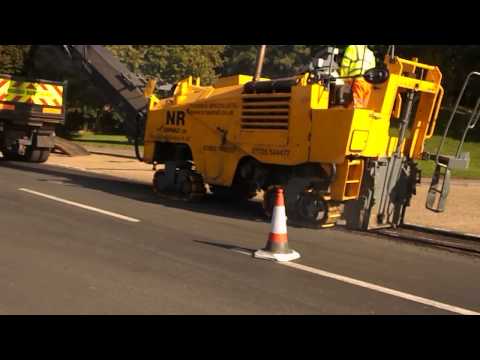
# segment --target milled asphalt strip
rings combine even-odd
[[[296,263],[290,262],[279,262],[278,264],[324,277],[332,279],[353,285],[375,291],[422,304],[462,315],[480,315],[480,313],[474,311],[428,299],[377,285],[352,278],[332,273],[311,267]],[[252,256],[252,253],[238,249],[232,249],[232,251],[246,255]]]
[[[99,213],[113,217],[123,220],[136,223],[140,222],[140,220],[126,216],[116,213],[100,209],[90,206],[71,201],[60,198],[42,193],[27,189],[23,188],[18,189],[18,190],[49,199],[66,204],[77,207],[87,210]]]

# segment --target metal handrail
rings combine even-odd
[[[464,94],[467,86],[473,76],[480,76],[480,72],[471,72],[467,77],[467,78],[462,88],[454,108],[448,122],[443,135],[441,143],[437,150],[436,159],[436,163],[439,164],[439,160],[441,151],[442,150],[445,143],[448,132],[452,123]],[[457,153],[456,157],[458,157],[459,153],[458,153],[461,149],[461,145],[463,145],[462,142],[457,150]],[[464,137],[464,139],[466,134],[465,132]]]
[[[478,99],[475,107],[472,113],[472,115],[469,122],[469,129],[474,129],[480,117],[480,96],[479,99]]]
[[[404,64],[415,66],[415,67],[427,70],[434,70],[435,68],[435,66],[433,66],[421,63],[414,61],[404,59],[400,58],[397,57],[398,62]]]
[[[462,149],[467,135],[469,130],[475,128],[480,116],[480,99],[479,97],[475,106],[466,128],[463,134],[461,141],[458,146],[457,151],[455,156],[458,158]]]
[[[433,135],[435,131],[436,124],[438,116],[441,106],[444,94],[444,90],[442,86],[440,86],[438,95],[437,99],[437,103],[434,112],[433,111],[432,116],[429,120],[430,127],[429,130],[425,136],[429,140]]]

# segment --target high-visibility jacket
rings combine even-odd
[[[340,76],[345,77],[351,76],[362,75],[369,69],[375,68],[376,64],[374,53],[365,45],[349,45],[346,50],[342,60],[340,71]]]

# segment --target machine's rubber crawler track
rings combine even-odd
[[[336,202],[332,201],[329,195],[316,194],[317,198],[325,205],[325,215],[320,219],[316,221],[306,219],[299,213],[298,208],[294,213],[289,215],[289,223],[296,226],[320,229],[321,228],[327,228],[334,227],[341,216],[341,210],[340,205]],[[271,196],[275,191],[278,186],[270,186],[264,194],[263,206],[266,217],[269,218],[272,216],[272,204],[274,197]],[[311,196],[310,192],[305,191],[304,196]]]
[[[163,191],[159,185],[161,182],[161,177],[166,175],[164,170],[160,170],[155,173],[153,181],[153,189],[157,196],[169,200],[192,202],[197,202],[202,200],[206,194],[205,184],[201,175],[193,170],[187,169],[183,169],[177,172],[177,178],[179,182],[176,186],[179,191]]]
[[[319,227],[323,228],[327,228],[335,226],[337,222],[341,217],[342,213],[341,214],[341,209],[338,203],[330,201],[325,202],[327,203],[328,208],[326,221]]]
[[[202,176],[198,173],[192,170],[185,169],[187,170],[181,170],[179,176],[180,181],[181,197],[183,201],[192,202],[196,202],[200,201],[205,197],[206,193],[205,185]]]
[[[293,218],[292,216],[292,224],[303,227],[308,227],[317,229],[321,229],[334,227],[342,215],[340,205],[336,202],[332,201],[330,195],[324,195],[320,193],[315,193],[316,198],[323,204],[325,213],[321,219],[311,220],[306,219],[304,216],[300,215],[300,211],[299,209]],[[311,196],[311,192],[305,191],[304,196]]]

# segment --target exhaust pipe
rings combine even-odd
[[[261,78],[264,61],[265,59],[266,45],[261,45],[257,57],[256,65],[256,69],[253,81],[254,82],[258,81]]]

